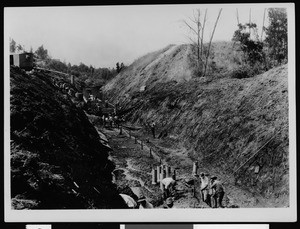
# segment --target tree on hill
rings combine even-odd
[[[26,52],[26,51],[23,45],[19,44],[18,44],[13,40],[15,39],[10,39],[10,53],[15,53],[16,51],[19,52]]]
[[[235,31],[232,39],[233,41],[238,43],[241,50],[245,55],[245,61],[249,63],[251,65],[249,66],[254,66],[257,62],[262,63],[264,62],[265,55],[263,49],[263,42],[260,41],[258,37],[257,31],[255,28],[258,26],[254,23],[251,23],[241,24],[242,23],[238,24],[238,30]],[[255,32],[251,37],[250,31],[252,30],[256,31]]]
[[[25,48],[20,44],[19,43],[16,47],[17,51],[20,52],[22,51],[25,52]]]
[[[216,27],[222,11],[222,7],[218,13],[218,15],[214,25],[213,31],[210,37],[209,44],[208,42],[208,47],[204,47],[203,38],[205,30],[205,27],[207,15],[207,8],[205,11],[203,22],[201,22],[201,12],[198,8],[195,12],[194,10],[193,18],[189,18],[190,22],[183,20],[184,23],[191,32],[193,34],[193,38],[189,37],[188,37],[194,47],[196,47],[197,53],[197,75],[200,76],[205,76],[207,71],[208,61],[210,54],[210,50],[212,41]]]
[[[184,23],[188,28],[193,35],[192,37],[188,37],[194,47],[196,47],[197,53],[197,69],[199,74],[203,73],[202,72],[204,62],[203,51],[203,38],[206,20],[207,12],[207,8],[205,11],[203,22],[201,22],[201,13],[200,9],[196,9],[193,13],[193,18],[189,18],[190,20],[189,22],[185,20],[183,20]]]
[[[67,65],[59,60],[51,59],[50,58],[47,62],[47,67],[54,70],[66,73],[68,72],[68,68]]]
[[[35,52],[35,53],[38,57],[40,59],[45,60],[49,58],[48,54],[48,50],[43,47],[43,45],[41,45]]]
[[[268,11],[269,25],[265,30],[266,36],[265,41],[268,47],[268,52],[270,59],[274,61],[274,65],[280,65],[283,61],[287,60],[287,13],[285,8],[269,8]]]
[[[10,53],[15,53],[16,49],[16,41],[15,43],[14,39],[10,39]]]
[[[118,74],[120,71],[120,65],[118,61],[116,64],[116,70]]]
[[[116,64],[116,69],[117,73],[119,73],[126,68],[126,67],[122,61],[121,65],[118,61]]]

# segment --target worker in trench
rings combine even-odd
[[[173,193],[174,192],[175,192],[176,181],[172,178],[170,177],[166,177],[168,178],[165,178],[161,181],[163,185],[163,197],[165,200],[170,197]]]
[[[152,134],[153,136],[154,139],[155,137],[155,133],[156,123],[153,121],[150,125]]]
[[[222,206],[222,201],[225,193],[224,190],[224,188],[222,184],[217,178],[216,176],[212,176],[210,183],[211,182],[212,195],[213,201],[214,202],[212,207],[215,208],[217,208],[219,204],[219,207],[224,208],[223,204]]]

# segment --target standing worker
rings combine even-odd
[[[202,197],[202,200],[210,205],[208,202],[208,189],[209,181],[208,176],[207,176],[203,173],[201,173],[200,176],[201,184],[200,189]]]
[[[176,181],[170,177],[166,177],[168,178],[165,178],[161,181],[163,185],[163,193],[164,199],[167,199],[172,193],[175,189]]]
[[[156,126],[155,122],[152,122],[150,125],[152,134],[153,136],[154,139],[155,137],[155,126]]]
[[[107,117],[105,117],[105,122],[104,127],[108,127],[106,126],[109,125],[109,118]]]
[[[214,200],[214,208],[217,208],[218,203],[220,207],[223,208],[225,207],[222,205],[222,201],[225,193],[224,190],[224,188],[222,184],[217,178],[218,177],[214,176],[211,179],[211,189],[213,190],[213,194],[212,196]]]
[[[102,125],[104,128],[105,124],[105,117],[106,116],[102,115]]]
[[[119,128],[119,122],[118,117],[116,114],[114,117],[114,123],[117,128]]]
[[[109,115],[109,119],[108,117],[109,121],[109,125],[112,129],[113,127],[113,117],[110,113]]]

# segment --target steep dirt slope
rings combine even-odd
[[[111,172],[115,167],[108,159],[108,148],[101,143],[96,130],[88,120],[84,112],[76,107],[68,96],[63,94],[52,85],[49,75],[41,73],[36,73],[29,76],[19,69],[12,67],[10,78],[11,94],[10,98],[11,124],[11,186],[12,208],[17,209],[69,209],[102,208],[126,208],[111,180]]]
[[[118,103],[129,121],[146,126],[152,121],[157,121],[159,132],[167,134],[165,141],[177,145],[187,157],[200,161],[203,167],[209,171],[216,169],[229,175],[228,179],[234,178],[236,185],[240,185],[257,195],[261,195],[265,198],[272,198],[267,201],[275,206],[288,206],[288,156],[289,152],[288,121],[287,66],[281,66],[256,77],[245,79],[235,79],[227,78],[217,79],[203,78],[197,79],[193,78],[186,82],[169,76],[159,80],[151,81],[152,68],[144,74],[149,76],[147,80],[153,83],[143,92],[137,92],[135,87],[131,87],[133,81],[137,85],[141,85],[139,76],[129,70],[116,77],[106,88],[107,95],[113,102]],[[169,55],[168,57],[173,66],[180,66],[183,58],[176,60]],[[135,70],[135,62],[130,68]],[[185,46],[178,46],[183,51]],[[168,160],[172,160],[171,152]],[[130,76],[127,80],[124,75]]]
[[[139,91],[142,86],[146,86],[149,90],[156,83],[172,81],[173,80],[177,82],[182,82],[190,80],[192,78],[191,63],[191,55],[193,55],[191,50],[191,46],[187,45],[170,45],[163,49],[152,53],[150,53],[145,56],[140,58],[114,78],[104,87],[108,90],[112,92],[110,94],[119,98],[126,97],[130,94],[134,93]]]

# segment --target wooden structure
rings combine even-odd
[[[34,66],[33,59],[33,53],[22,53],[18,54],[11,54],[10,57],[10,65],[13,65],[21,68],[27,71],[31,71],[32,70]]]

